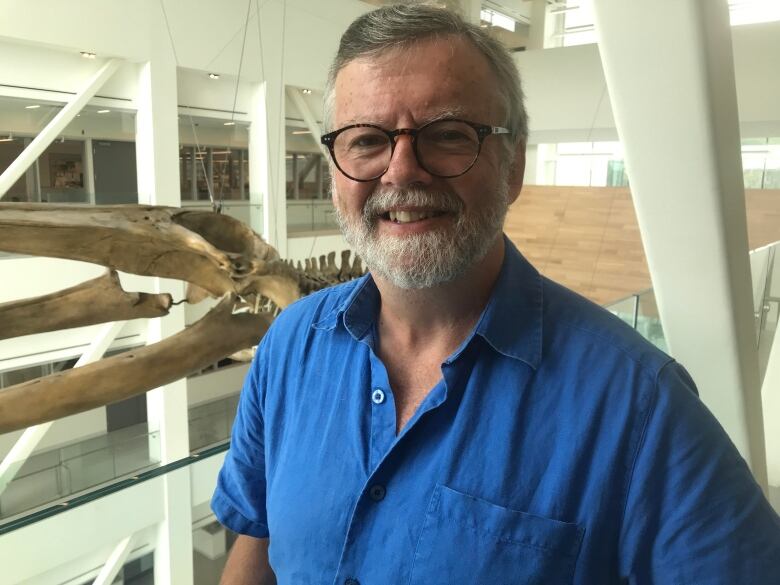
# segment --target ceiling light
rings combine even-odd
[[[222,125],[227,126],[234,126],[235,124],[235,122],[231,121],[227,122],[226,122]]]
[[[209,73],[208,76],[211,79],[216,80],[220,78],[220,75],[215,73]]]
[[[40,105],[36,104],[32,105],[25,106],[25,109],[36,109],[40,107]]]
[[[295,130],[297,131],[292,131],[291,134],[296,135],[300,135],[311,134],[311,131],[307,130]]]
[[[108,109],[101,109],[103,110],[98,110],[97,113],[100,114],[110,113],[110,110]]]
[[[5,138],[0,138],[0,142],[9,142],[14,140],[13,135],[12,133]]]
[[[312,90],[310,89],[303,89],[301,90],[303,94],[308,95],[312,94]]]
[[[83,58],[88,59],[94,59],[96,58],[96,54],[94,52],[82,51],[80,53]]]

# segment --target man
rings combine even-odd
[[[539,275],[501,234],[504,215],[522,187],[526,123],[517,71],[509,55],[483,32],[445,11],[418,6],[383,8],[358,18],[344,34],[327,89],[326,122],[333,131],[322,138],[332,154],[334,203],[346,238],[370,267],[371,276],[312,295],[285,310],[263,340],[243,390],[230,448],[212,504],[219,520],[240,535],[225,569],[223,583],[454,584],[771,583],[780,580],[780,523],[723,430],[700,403],[686,371],[603,310]]]

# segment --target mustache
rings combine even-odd
[[[464,205],[462,200],[453,194],[441,191],[429,191],[421,189],[385,189],[375,191],[366,201],[363,207],[363,221],[371,223],[390,210],[399,207],[425,207],[448,213],[459,214],[463,209]]]

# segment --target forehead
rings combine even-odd
[[[353,122],[371,122],[391,126],[398,123],[400,119],[422,123],[445,112],[451,112],[473,121],[497,124],[501,122],[504,110],[495,75],[486,57],[467,40],[457,37],[438,37],[424,40],[374,56],[355,59],[342,68],[335,80],[334,120],[336,127]]]

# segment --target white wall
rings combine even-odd
[[[597,44],[516,53],[514,57],[525,84],[530,125],[530,144],[544,143],[590,141],[610,141],[618,139]],[[775,73],[777,57],[780,53],[780,21],[755,25],[732,27],[732,33],[742,137],[780,136],[780,77]],[[658,92],[675,92],[674,87],[660,87]],[[665,42],[660,36],[658,42]]]

